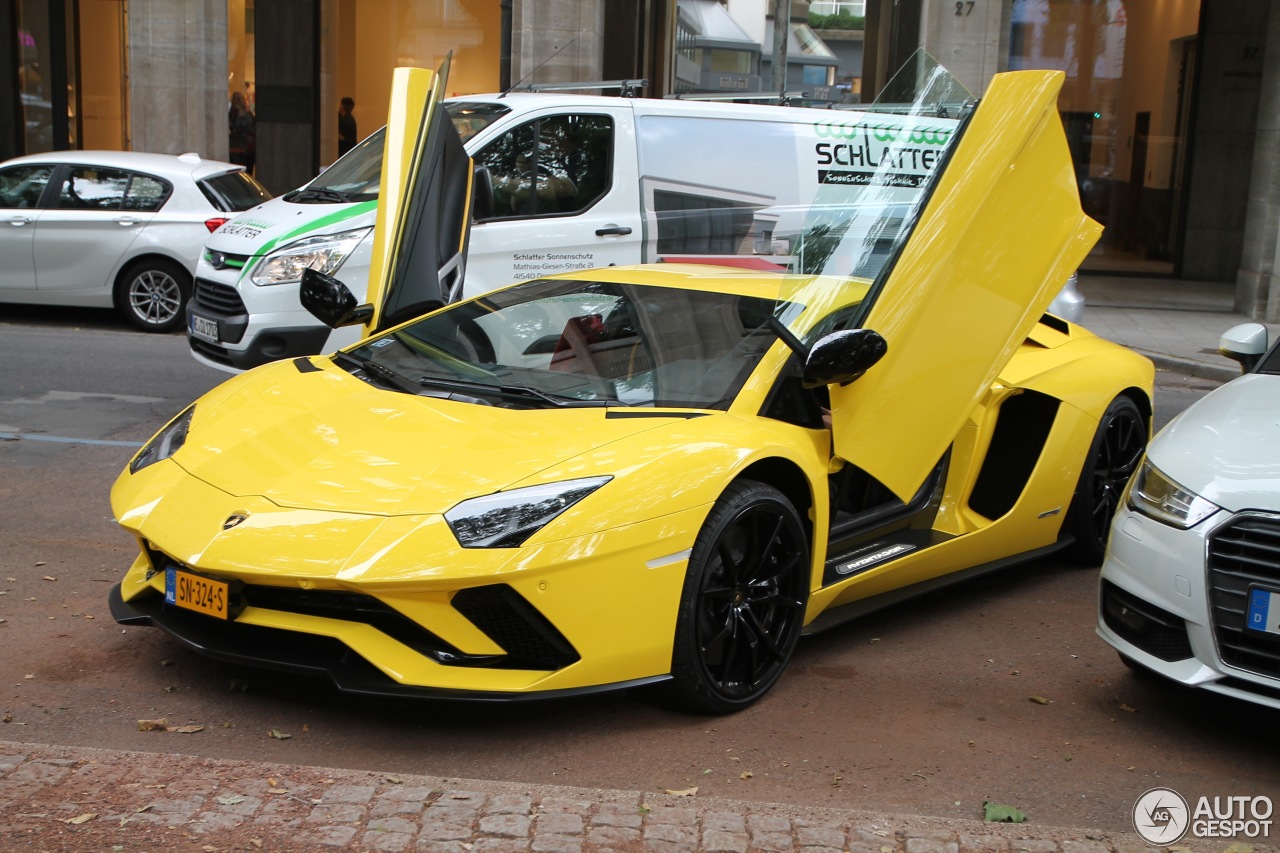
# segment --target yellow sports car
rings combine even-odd
[[[368,304],[360,305],[339,281],[311,272],[304,277],[303,303],[331,324],[364,323],[372,336],[334,354],[278,362],[227,381],[182,412],[137,454],[111,491],[117,521],[139,539],[139,554],[110,599],[118,622],[155,625],[211,657],[327,676],[348,692],[496,700],[558,696],[657,683],[686,708],[719,714],[750,706],[776,683],[802,635],[978,573],[1075,545],[1085,559],[1101,559],[1115,502],[1148,441],[1154,371],[1150,362],[1043,311],[1101,231],[1083,214],[1056,103],[1059,72],[999,74],[977,105],[928,119],[944,149],[934,158],[909,157],[923,114],[850,114],[885,145],[866,172],[828,182],[797,232],[792,273],[675,265],[601,269],[521,283],[423,315],[419,310],[465,257],[471,167],[436,110],[438,77],[404,78],[412,108],[391,120],[380,215]]]

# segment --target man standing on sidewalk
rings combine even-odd
[[[354,106],[354,100],[350,97],[343,97],[340,102],[340,109],[338,117],[338,156],[341,157],[354,147],[358,140],[358,134],[356,121],[352,113]]]

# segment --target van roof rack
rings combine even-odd
[[[515,91],[538,92],[546,92],[569,91],[585,89],[594,90],[618,89],[620,97],[634,98],[638,96],[638,90],[649,86],[648,79],[640,79],[634,80],[624,79],[620,80],[544,83],[530,83],[514,88]]]
[[[810,98],[810,93],[799,90],[789,91],[785,90],[780,92],[727,92],[705,93],[680,93],[668,95],[665,98],[681,100],[712,101],[765,101],[772,100],[783,106],[791,105],[794,100]]]

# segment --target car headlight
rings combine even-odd
[[[289,244],[271,253],[257,266],[250,279],[259,285],[272,285],[298,282],[306,268],[314,269],[326,275],[332,275],[370,231],[371,226],[340,233],[310,237]]]
[[[445,518],[462,547],[518,547],[528,538],[567,509],[608,482],[612,477],[600,476],[516,489],[467,500],[445,512]]]
[[[150,465],[170,457],[182,447],[186,439],[196,406],[192,405],[157,433],[130,462],[129,469],[131,473],[135,473]]]
[[[1164,523],[1184,529],[1190,528],[1221,509],[1213,503],[1186,489],[1166,476],[1148,461],[1144,462],[1129,490],[1129,504],[1131,508]]]

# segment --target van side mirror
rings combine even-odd
[[[1219,343],[1219,353],[1240,363],[1243,374],[1253,370],[1267,351],[1267,327],[1256,323],[1247,323],[1233,327],[1223,334]]]
[[[305,309],[331,329],[365,322],[374,313],[372,304],[359,305],[353,294],[340,280],[308,268],[302,274],[299,294],[300,302]]]
[[[492,178],[489,168],[483,166],[477,166],[474,170],[472,207],[471,213],[473,221],[483,221],[494,217],[494,192]]]
[[[878,332],[866,329],[854,329],[831,333],[818,340],[809,351],[805,361],[802,379],[804,387],[809,388],[833,384],[847,384],[857,379],[887,354],[887,342]]]

